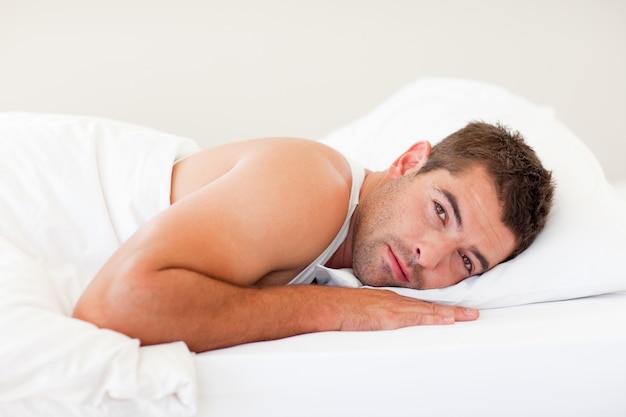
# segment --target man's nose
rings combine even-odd
[[[441,262],[444,258],[448,257],[453,250],[454,246],[452,239],[446,238],[441,236],[437,236],[430,240],[421,242],[417,244],[416,251],[417,263],[425,269],[435,269]]]

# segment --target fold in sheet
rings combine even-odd
[[[182,342],[141,348],[138,341],[116,332],[97,328],[89,323],[70,318],[73,307],[90,280],[117,247],[143,223],[169,205],[171,170],[174,162],[198,150],[197,145],[190,140],[158,132],[154,130],[101,119],[70,116],[8,113],[0,115],[0,190],[0,323],[0,415],[50,415],[56,411],[63,415],[130,415],[179,416],[194,415],[196,406],[196,382],[194,356]]]

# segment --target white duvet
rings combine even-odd
[[[141,224],[168,205],[171,170],[173,161],[199,149],[192,141],[144,128],[98,119],[63,116],[10,113],[0,115],[0,191],[0,301],[0,416],[37,415],[146,415],[181,416],[194,414],[196,401],[194,357],[183,343],[140,348],[138,340],[71,318],[72,309],[83,290],[105,260]]]

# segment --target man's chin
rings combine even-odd
[[[394,280],[386,279],[383,277],[374,277],[373,280],[371,276],[366,278],[362,278],[358,275],[355,274],[356,278],[365,286],[378,287],[384,287],[407,288],[411,288],[408,283],[399,283]]]

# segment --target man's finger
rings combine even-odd
[[[476,320],[479,316],[479,310],[470,308],[458,307],[456,309],[455,307],[455,312],[454,317],[456,321],[469,321]]]

